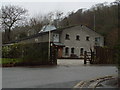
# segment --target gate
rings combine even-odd
[[[94,52],[91,51],[91,52],[84,51],[84,64],[87,64],[88,61],[90,64],[93,64],[94,60]]]

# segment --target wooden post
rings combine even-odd
[[[85,50],[84,55],[84,64],[86,64],[87,58],[87,52]]]
[[[58,52],[56,47],[55,52],[55,65],[57,65],[57,57],[59,56],[57,54]]]
[[[94,52],[91,52],[91,57],[90,64],[93,64],[94,62]]]
[[[95,55],[93,51],[92,55],[93,53],[92,64],[94,63]]]

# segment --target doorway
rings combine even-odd
[[[62,58],[63,49],[64,48],[60,47],[58,49],[58,58]]]

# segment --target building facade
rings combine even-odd
[[[21,43],[35,43],[46,42],[50,42],[56,45],[57,47],[58,45],[58,56],[59,58],[64,57],[66,58],[74,56],[74,57],[78,57],[79,58],[83,56],[84,52],[85,51],[89,51],[94,49],[94,46],[104,46],[104,37],[94,31],[83,25],[79,25],[77,26],[73,26],[64,28],[56,29],[54,27],[53,31],[51,27],[49,31],[47,26],[47,31],[45,30],[43,30],[39,33],[33,36],[27,38],[20,41],[18,42]]]

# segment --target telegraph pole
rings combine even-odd
[[[95,10],[94,13],[94,32],[96,28],[95,23],[96,23],[95,20],[96,22],[95,18],[96,20],[95,14]]]
[[[49,40],[48,52],[48,59],[50,59],[50,36],[51,38],[50,33],[50,29],[49,31],[49,38],[48,36]]]
[[[49,37],[48,35],[49,40],[48,49],[48,58],[50,61],[50,53],[51,49],[50,51],[51,47],[51,30],[48,31]],[[52,20],[50,16],[50,20],[49,25],[52,25]]]

